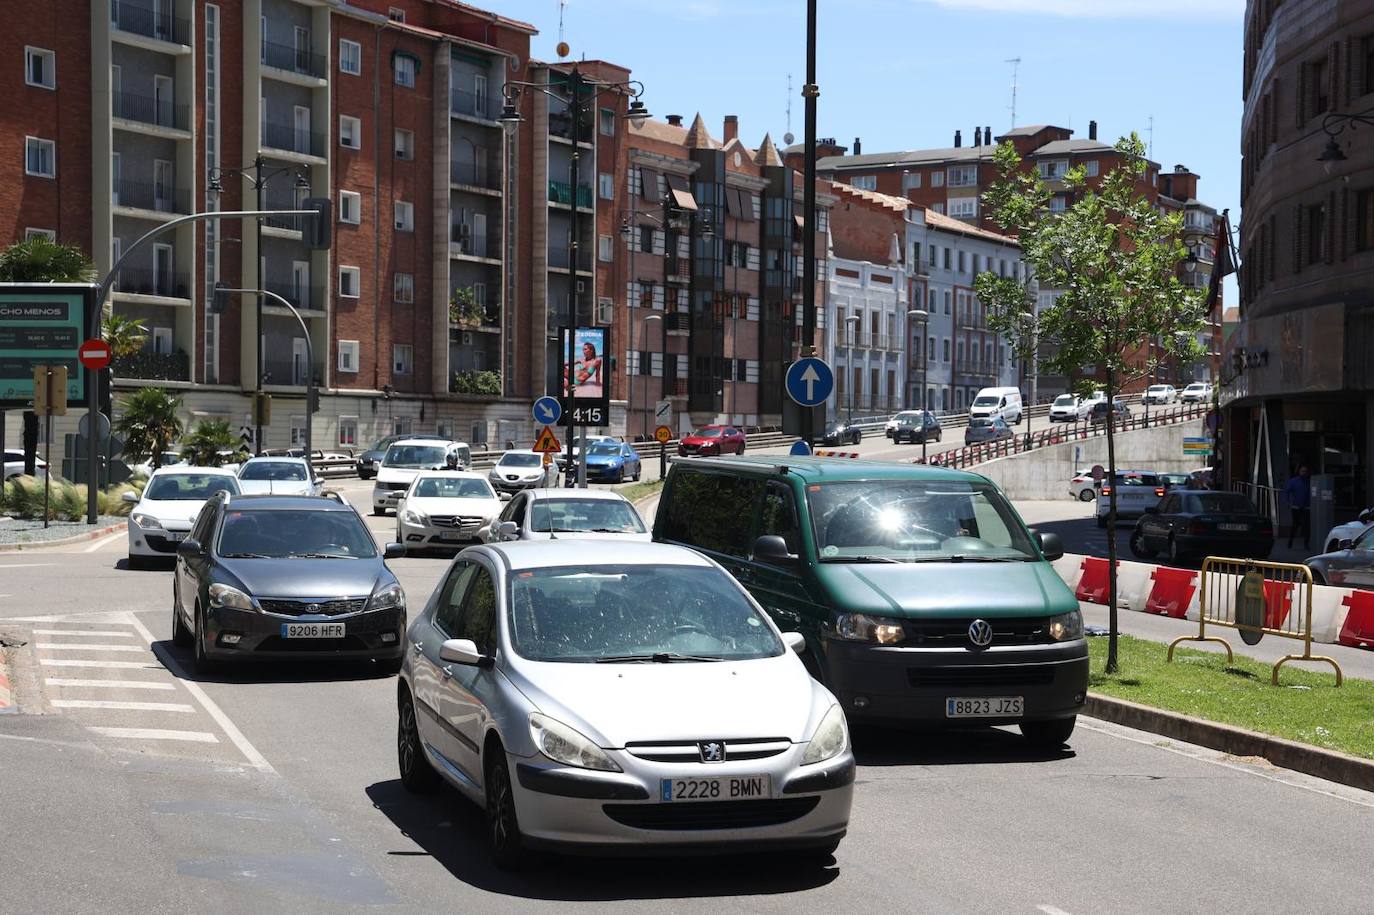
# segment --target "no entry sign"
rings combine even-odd
[[[102,370],[110,364],[111,358],[111,350],[107,343],[99,339],[89,339],[80,345],[78,352],[78,359],[83,366],[91,370]]]

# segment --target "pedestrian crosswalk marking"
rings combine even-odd
[[[139,652],[146,653],[147,649],[139,646],[115,645],[92,643],[64,643],[40,642],[34,647],[45,650],[77,650],[123,652]]]
[[[156,711],[182,713],[192,713],[196,710],[190,704],[104,700],[61,699],[54,699],[49,701],[54,708],[144,711]]]
[[[163,666],[153,661],[89,660],[83,659],[58,659],[42,658],[39,663],[45,666],[82,668],[119,669],[162,670]]]
[[[32,630],[35,635],[56,635],[90,637],[112,637],[135,638],[135,633],[127,631],[103,630],[56,629],[36,629]]]
[[[45,685],[60,687],[70,687],[104,689],[161,690],[171,691],[175,690],[175,685],[167,682],[113,680],[76,678],[65,678],[51,677],[45,679]]]
[[[209,743],[219,743],[218,737],[211,733],[175,730],[117,727],[88,727],[91,732],[107,737],[146,740],[164,740]]]

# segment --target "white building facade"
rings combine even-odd
[[[910,290],[909,275],[894,237],[890,263],[880,264],[831,256],[828,261],[826,307],[826,322],[834,331],[826,336],[826,359],[835,371],[836,388],[827,404],[827,415],[835,419],[866,418],[890,414],[908,407],[906,379],[911,335],[907,326]]]

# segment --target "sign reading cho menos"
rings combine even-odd
[[[95,287],[71,284],[36,285],[22,284],[0,285],[0,404],[19,406],[27,404],[34,397],[33,366],[38,365],[65,365],[68,370],[67,399],[79,402],[85,395],[85,373],[78,364],[77,352],[89,329],[88,318]]]

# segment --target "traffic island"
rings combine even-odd
[[[116,516],[98,516],[96,525],[89,525],[82,521],[51,521],[45,529],[41,519],[24,519],[0,517],[0,552],[15,551],[77,543],[100,537],[122,529],[127,525],[127,518]]]

